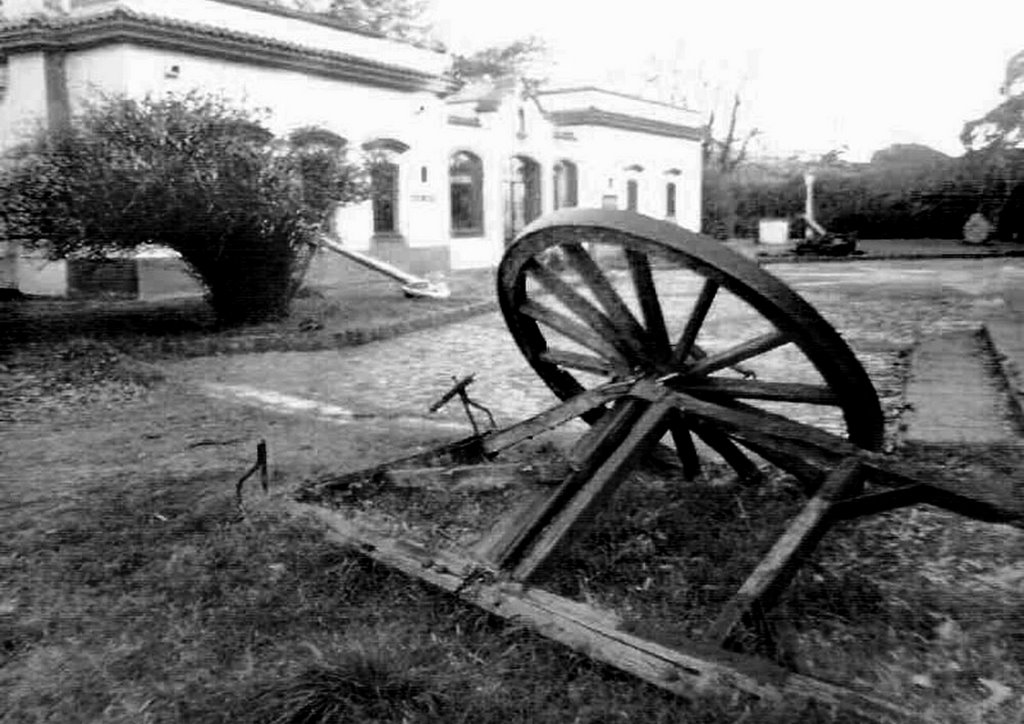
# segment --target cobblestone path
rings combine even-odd
[[[170,372],[202,385],[238,386],[312,401],[351,412],[357,421],[361,415],[426,416],[428,407],[451,385],[452,376],[477,373],[470,394],[493,410],[499,427],[539,412],[552,404],[555,399],[523,359],[498,314],[487,314],[456,324],[356,347],[320,352],[280,352],[191,359],[170,365]],[[1024,262],[1017,260],[858,262],[839,264],[773,265],[769,271],[794,287],[840,331],[867,370],[886,408],[897,407],[902,390],[900,353],[921,338],[944,333],[976,329],[980,320],[1002,311],[1004,290],[1024,285]],[[750,312],[724,303],[712,316],[701,337],[711,348],[750,337]],[[657,279],[664,308],[686,315],[698,291],[695,281],[665,271]],[[758,361],[767,366],[765,378],[799,382],[803,374],[785,348]],[[449,423],[465,419],[459,406],[453,403],[436,415]],[[830,428],[828,420],[806,419]]]

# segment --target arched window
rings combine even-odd
[[[626,186],[627,196],[627,209],[636,212],[638,209],[638,182],[634,179],[629,179]]]
[[[483,234],[483,211],[482,194],[483,169],[481,159],[472,153],[461,151],[451,155],[449,170],[451,210],[451,231],[453,235],[464,236],[476,236]]]
[[[398,216],[397,218],[399,168],[397,164],[383,159],[373,161],[370,170],[373,218],[373,234],[378,235],[393,235],[398,233]]]
[[[401,141],[391,138],[377,138],[363,144],[363,149],[369,153],[370,159],[369,167],[370,171],[373,230],[374,235],[385,236],[397,236],[399,232],[399,206],[400,190],[399,186],[400,170],[397,157],[409,149],[408,145]]]
[[[554,196],[554,209],[569,207],[574,207],[578,205],[578,173],[576,164],[567,160],[563,160],[554,165],[554,177],[553,182]]]
[[[674,219],[676,215],[676,185],[673,181],[666,184],[666,207],[665,216],[671,219]]]
[[[506,177],[504,181],[505,191],[505,238],[510,241],[525,226],[541,214],[541,169],[537,161],[525,156],[515,156],[510,159]]]

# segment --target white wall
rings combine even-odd
[[[692,230],[700,229],[701,167],[700,143],[692,140],[597,126],[573,126],[559,130],[571,130],[577,140],[554,139],[555,127],[540,114],[532,101],[522,103],[526,116],[526,138],[517,138],[519,101],[512,95],[496,111],[480,114],[481,128],[451,124],[446,134],[449,154],[459,150],[470,151],[481,158],[484,168],[484,236],[478,238],[450,237],[452,267],[457,268],[489,266],[498,263],[504,250],[504,183],[510,157],[518,155],[528,156],[540,164],[542,213],[553,211],[553,168],[562,158],[574,162],[578,171],[578,206],[600,208],[605,194],[616,194],[619,208],[626,208],[626,181],[634,177],[638,183],[638,211],[658,219],[666,219],[666,188],[668,183],[676,184],[676,223]],[[453,104],[449,110],[461,116],[472,116],[472,104]],[[633,165],[643,166],[643,172],[628,172],[627,168]],[[669,170],[679,170],[679,175],[669,174]]]
[[[195,90],[219,95],[262,114],[269,129],[280,135],[300,126],[315,125],[329,129],[347,139],[355,157],[362,156],[361,144],[377,138],[393,138],[411,146],[407,152],[394,156],[400,167],[398,226],[411,247],[443,244],[447,234],[447,157],[437,137],[444,124],[444,104],[430,92],[408,93],[306,75],[293,71],[255,66],[163,50],[121,44],[69,54],[67,62],[68,84],[74,110],[80,109],[83,98],[97,97],[100,92],[122,92],[138,97],[168,93],[182,94]],[[373,227],[369,201],[338,213],[337,222],[345,242],[359,249],[368,249]],[[427,182],[421,182],[421,168],[427,167]]]
[[[384,63],[436,74],[442,73],[450,61],[444,54],[385,39],[339,29],[301,19],[211,0],[91,0],[87,3],[73,2],[75,14],[83,15],[110,10],[114,6],[124,6],[141,13],[198,24],[229,28],[234,31],[266,37],[307,47],[342,52]]]
[[[698,128],[703,122],[699,113],[690,109],[589,87],[575,89],[542,91],[539,95],[541,105],[548,111],[573,110],[596,108],[610,112]]]
[[[47,110],[47,101],[44,54],[40,51],[9,56],[7,60],[8,72],[8,87],[5,95],[0,103],[0,151],[6,150],[28,139],[38,130],[45,127]]]
[[[67,262],[62,260],[50,261],[40,254],[32,253],[24,253],[18,257],[17,268],[18,288],[25,294],[45,296],[61,296],[66,295],[68,290],[67,279]]]
[[[626,180],[633,177],[638,181],[638,212],[664,220],[666,185],[671,182],[677,186],[676,222],[683,227],[697,231],[700,227],[701,167],[701,151],[699,142],[691,140],[596,126],[574,126],[573,130],[581,150],[579,202],[581,206],[600,207],[603,194],[611,193],[617,194],[619,208],[626,208]],[[643,172],[628,172],[627,168],[633,165],[643,166]],[[677,176],[666,174],[672,168],[682,172]]]

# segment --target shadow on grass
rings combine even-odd
[[[24,517],[17,530],[3,530],[11,551],[0,559],[4,590],[14,592],[0,613],[0,683],[8,721],[203,722],[501,722],[733,722],[748,710],[754,721],[836,721],[829,712],[790,708],[780,713],[734,697],[687,703],[547,641],[514,624],[490,616],[330,544],[310,524],[257,510],[240,521],[230,493],[231,476],[221,474],[179,478],[110,480],[38,524]]]

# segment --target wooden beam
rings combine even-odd
[[[504,580],[479,562],[450,552],[428,551],[421,546],[384,535],[370,524],[322,506],[285,503],[286,509],[294,515],[313,519],[323,525],[327,538],[369,558],[449,592],[490,613],[530,626],[535,632],[672,693],[693,701],[708,694],[732,690],[772,702],[813,700],[824,705],[849,711],[876,722],[924,724],[927,720],[917,713],[867,691],[859,691],[792,672],[765,661],[747,656],[710,649],[696,642],[682,642],[675,650],[618,630],[618,622],[607,614],[547,592]]]
[[[833,500],[843,497],[846,492],[861,483],[865,471],[857,458],[846,458],[826,480],[816,495],[811,498],[747,579],[706,633],[705,640],[720,646],[724,644],[740,620],[752,612],[759,614],[769,608],[778,594],[787,585],[798,568],[801,558],[814,548],[831,522],[828,516]]]
[[[585,470],[568,478],[574,491],[564,504],[552,510],[554,514],[545,528],[529,538],[530,546],[513,565],[513,576],[525,581],[543,565],[571,544],[575,535],[588,524],[601,504],[610,497],[622,482],[636,457],[665,433],[668,419],[674,409],[665,403],[655,403],[643,409],[642,403],[631,401],[621,414],[626,415],[636,409],[643,410],[621,442],[609,440],[607,457],[595,471]]]
[[[565,423],[624,395],[629,389],[632,383],[628,382],[612,382],[583,392],[556,406],[523,421],[501,430],[485,433],[481,440],[482,451],[489,456],[493,456],[510,447]]]
[[[614,366],[604,359],[581,353],[549,347],[538,355],[541,361],[562,367],[604,376],[611,376],[615,371]]]
[[[839,400],[833,391],[826,386],[797,383],[790,383],[730,378],[707,377],[694,380],[679,380],[679,389],[689,394],[710,394],[725,395],[742,399],[754,399],[834,406],[839,404]],[[670,380],[669,386],[674,386]]]
[[[592,430],[594,434],[590,436],[588,446],[592,449],[585,456],[575,455],[570,456],[570,464],[575,466],[574,472],[568,476],[554,493],[531,510],[528,518],[522,521],[520,526],[507,540],[504,548],[495,547],[494,554],[498,565],[503,568],[512,568],[520,562],[530,545],[534,543],[553,519],[560,514],[605,460],[620,444],[627,437],[632,426],[648,405],[643,402],[629,399],[604,416]]]

